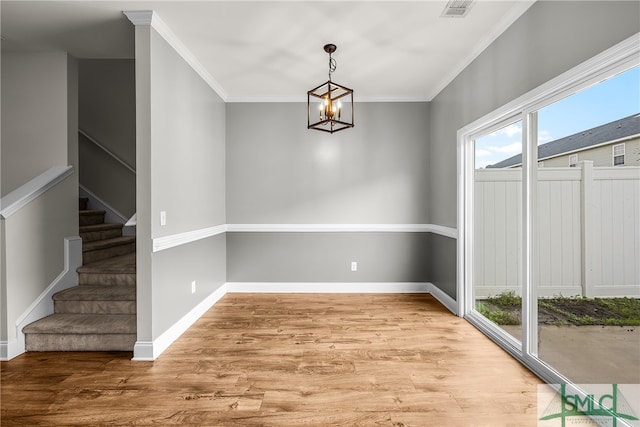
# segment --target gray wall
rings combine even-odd
[[[77,134],[77,60],[63,53],[2,53],[2,161],[1,176],[3,196],[25,184],[33,178],[54,166],[77,166],[78,159]],[[2,248],[1,315],[0,340],[15,341],[15,321],[64,269],[64,237],[78,235],[78,170],[2,222],[0,239]]]
[[[432,202],[429,206],[429,215],[434,224],[456,226],[457,207],[456,194],[456,132],[460,128],[505,104],[634,34],[640,30],[640,2],[543,1],[536,3],[445,88],[431,103],[430,156],[428,183]],[[434,277],[455,275],[455,257],[447,261],[434,264]],[[442,245],[434,241],[434,252],[446,251],[449,244]],[[451,296],[455,296],[455,284],[441,287]]]
[[[84,59],[79,61],[79,128],[108,149],[124,162],[135,169],[136,160],[135,81],[135,61],[127,59]],[[135,174],[126,168],[84,137],[80,135],[80,184],[86,188],[120,213],[128,218],[135,212]]]
[[[306,103],[227,103],[227,222],[233,224],[419,224],[429,223],[427,181],[429,150],[429,103],[368,103],[355,105],[355,127],[332,135],[306,129]],[[227,237],[228,281],[335,282],[423,282],[428,280],[428,236],[424,233],[229,233]],[[359,261],[358,273],[350,272],[350,261]]]
[[[0,340],[16,340],[16,321],[64,269],[64,238],[77,235],[78,212],[77,181],[73,175],[67,178],[5,220],[2,220],[4,227],[3,239],[6,248],[4,253],[6,266],[3,274],[2,293],[8,295],[2,302],[8,304],[0,307],[3,318]]]
[[[368,103],[355,105],[355,127],[333,134],[306,129],[307,103],[229,103],[227,109],[227,223],[267,223],[428,223],[428,208],[427,167],[428,161],[429,103]]]
[[[137,175],[138,253],[138,341],[151,341],[159,336],[226,281],[226,249],[225,236],[216,236],[157,252],[152,252],[151,239],[225,224],[225,106],[223,101],[157,32],[148,26],[136,26]],[[160,226],[160,211],[167,211],[167,226]],[[191,294],[191,283],[196,280],[198,292]]]
[[[232,282],[429,282],[429,249],[432,233],[381,233],[377,232],[337,233],[240,233],[227,233],[228,254],[227,281]],[[356,272],[351,271],[351,261],[355,261],[359,264]]]
[[[152,34],[151,92],[152,102],[151,110],[152,126],[152,221],[153,237],[159,237],[208,227],[225,223],[225,103],[208,85],[171,47],[155,30]],[[160,211],[165,211],[167,216],[167,226],[160,226]]]
[[[2,109],[1,128],[2,147],[1,162],[1,196],[5,195],[52,167],[68,165],[67,102],[68,95],[67,88],[68,57],[66,53],[2,53],[1,70]]]
[[[226,236],[222,234],[210,238],[198,240],[187,244],[155,253],[153,257],[153,273],[154,281],[153,292],[154,316],[153,328],[155,338],[174,324],[183,316],[214,291],[226,282]],[[191,289],[192,280],[196,282],[196,292],[192,294]]]

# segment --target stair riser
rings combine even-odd
[[[87,210],[88,204],[88,198],[79,198],[79,210]]]
[[[30,333],[25,335],[25,343],[26,351],[133,351],[136,340],[136,334],[90,334],[86,335],[68,334],[36,334]]]
[[[86,264],[97,261],[116,256],[123,255],[130,253],[134,253],[136,248],[134,242],[122,245],[118,245],[107,248],[94,250],[83,252],[83,264]]]
[[[116,229],[104,230],[100,231],[82,232],[81,231],[80,236],[84,242],[88,242],[119,237],[122,236],[122,231],[121,227]]]
[[[104,214],[83,214],[79,216],[79,226],[93,225],[100,224],[104,223]]]
[[[54,312],[57,313],[95,314],[136,314],[136,301],[54,301]]]
[[[79,285],[125,285],[136,286],[136,274],[120,274],[112,273],[114,274],[102,273],[79,273]]]

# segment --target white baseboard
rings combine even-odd
[[[0,341],[0,361],[7,361],[23,353],[23,352],[18,351],[18,345],[17,341],[13,340],[11,341]]]
[[[223,284],[167,330],[151,342],[147,341],[138,341],[134,346],[134,356],[132,360],[137,361],[153,361],[161,354],[221,298],[226,294],[226,285]]]
[[[454,314],[458,316],[458,304],[456,300],[452,298],[438,287],[431,283],[429,283],[430,287],[428,292],[437,300],[450,311]]]
[[[320,282],[227,282],[226,287],[227,293],[429,293],[431,283],[407,282],[328,282],[324,283]]]
[[[25,352],[25,337],[22,331],[25,326],[49,315],[54,313],[54,305],[52,296],[56,293],[78,284],[78,277],[76,269],[82,265],[82,242],[81,237],[68,237],[64,239],[64,269],[54,280],[34,301],[16,321],[16,341],[0,341],[0,360],[9,360],[16,356]]]
[[[227,293],[429,293],[454,314],[457,314],[457,302],[430,282],[373,282],[359,283],[355,282],[341,283],[298,282],[294,283],[282,282],[228,282],[221,286],[166,331],[153,341],[137,341],[134,347],[134,354],[133,361],[152,361],[156,359],[194,323]]]
[[[157,356],[154,357],[154,345],[153,341],[136,341],[134,348],[134,355],[132,359],[134,361],[153,361]]]

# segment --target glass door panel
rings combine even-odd
[[[640,299],[640,146],[640,71],[635,68],[549,105],[532,114],[537,117],[537,133],[538,162],[536,172],[534,222],[534,293],[537,299],[537,356],[576,384],[640,383]]]
[[[473,306],[477,312],[517,341],[521,341],[522,285],[521,278],[522,192],[522,124],[519,120],[475,140],[474,204],[473,295]]]

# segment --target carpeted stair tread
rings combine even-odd
[[[79,214],[80,216],[97,215],[105,214],[107,212],[104,210],[87,209],[85,210],[79,210]]]
[[[134,301],[136,297],[136,291],[135,287],[124,285],[103,286],[101,285],[85,285],[81,286],[75,286],[57,293],[53,297],[54,301]]]
[[[95,335],[118,334],[136,334],[136,314],[65,314],[53,314],[37,321],[25,327],[23,330],[26,334],[36,334]]]
[[[118,237],[83,243],[82,248],[83,252],[87,252],[95,250],[104,249],[121,245],[129,244],[130,243],[135,242],[135,236],[122,236]]]
[[[79,234],[83,241],[84,245],[92,241],[114,238],[122,236],[123,225],[115,223],[98,223],[100,224],[84,225],[79,226]]]
[[[93,273],[100,274],[98,273],[113,274],[136,274],[136,253],[131,253],[123,255],[109,258],[85,264],[77,269],[77,273]]]
[[[79,226],[84,226],[94,224],[99,224],[104,222],[104,217],[106,212],[103,210],[93,210],[88,209],[84,210],[79,210]]]
[[[101,231],[113,229],[122,229],[124,224],[112,223],[102,223],[100,224],[96,224],[81,226],[79,228],[80,233],[97,231]]]
[[[135,236],[122,236],[123,224],[104,223],[105,210],[88,209],[88,198],[79,198],[79,233],[82,240],[82,256],[83,266],[78,268],[78,285],[53,294],[54,313],[23,328],[25,335],[25,350],[30,351],[132,351],[136,341],[137,327],[136,314],[136,271]]]
[[[135,286],[127,285],[118,285],[106,286],[103,284],[94,285],[88,284],[89,285],[78,286],[67,289],[57,293],[53,296],[54,304],[54,313],[100,314],[136,314],[136,291]]]

